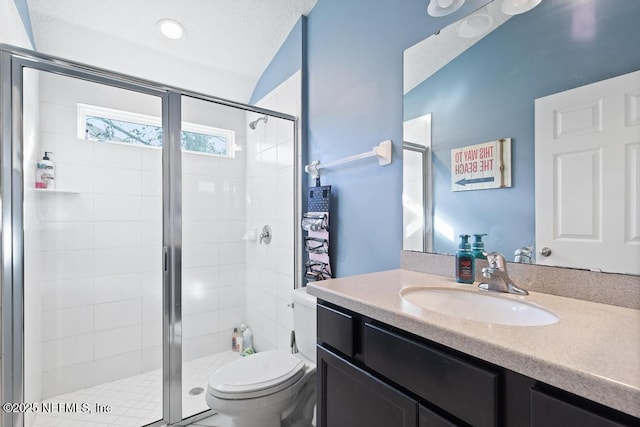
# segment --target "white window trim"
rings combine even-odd
[[[143,114],[97,106],[87,104],[77,103],[77,137],[80,139],[85,139],[86,122],[88,116],[104,117],[108,119],[119,120],[146,125],[162,127],[162,121],[160,117]],[[223,136],[228,140],[227,155],[223,155],[212,153],[208,153],[197,151],[185,150],[185,152],[204,155],[227,158],[234,158],[237,147],[235,143],[235,131],[204,125],[186,122],[181,122],[182,131],[191,132],[215,136]],[[140,147],[157,149],[161,147],[156,147],[133,144],[129,144],[115,141],[106,141],[110,143]]]

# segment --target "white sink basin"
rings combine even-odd
[[[400,292],[402,298],[409,303],[425,309],[448,315],[466,319],[498,324],[517,326],[536,326],[556,323],[559,319],[556,315],[546,310],[527,303],[510,298],[506,298],[489,294],[448,288],[423,288],[407,288]]]

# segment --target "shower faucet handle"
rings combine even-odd
[[[262,230],[259,236],[259,243],[263,243],[268,244],[271,242],[272,234],[271,227],[270,229],[269,225],[265,225]]]

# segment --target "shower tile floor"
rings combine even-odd
[[[145,373],[46,399],[43,403],[89,403],[93,411],[95,404],[108,405],[113,409],[110,413],[76,413],[54,412],[36,415],[33,427],[101,427],[110,426],[114,427],[141,426],[162,419],[162,376],[161,369]],[[209,409],[204,401],[208,377],[218,368],[240,357],[238,353],[227,351],[186,362],[183,366],[183,391],[182,406],[183,414],[192,415]],[[191,395],[187,392],[196,387],[202,387],[205,391],[196,395]]]

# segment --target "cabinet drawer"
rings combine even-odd
[[[480,427],[498,425],[498,374],[474,365],[467,361],[445,353],[368,323],[365,325],[364,348],[364,359],[367,366],[454,416],[472,425]]]
[[[319,342],[324,343],[343,353],[348,356],[354,356],[354,318],[352,316],[322,305],[317,305],[317,337]]]
[[[592,427],[603,427],[626,426],[631,424],[617,422],[599,415],[568,402],[549,395],[541,391],[532,388],[530,393],[531,407],[531,427],[562,427],[569,426]]]

